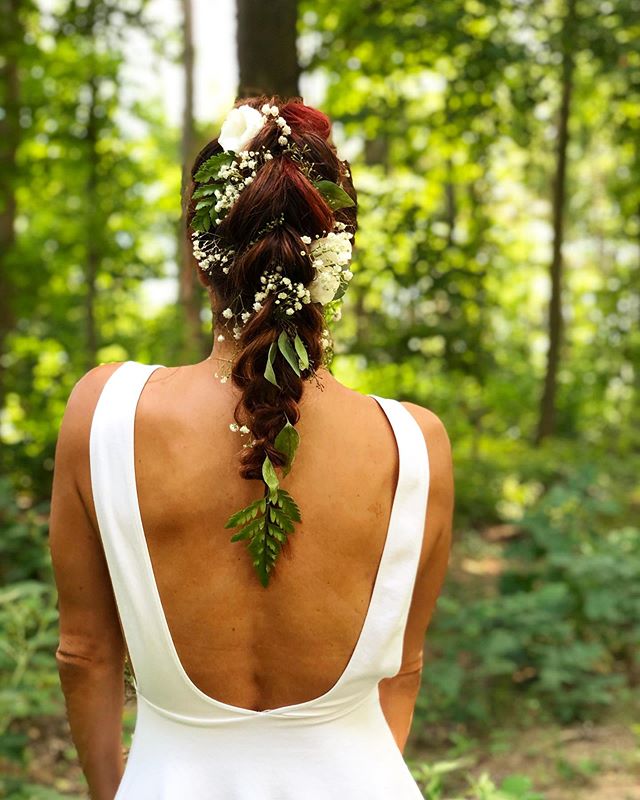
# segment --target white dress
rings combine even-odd
[[[378,692],[379,680],[395,675],[400,669],[405,628],[422,545],[430,474],[427,448],[419,424],[399,401],[372,395],[386,413],[394,432],[399,454],[399,474],[387,535],[370,602],[358,640],[347,667],[332,688],[316,699],[259,712],[225,703],[206,695],[191,682],[177,655],[162,606],[143,529],[135,482],[134,417],[139,395],[152,372],[163,365],[144,365],[130,360],[116,369],[104,386],[93,417],[90,439],[91,483],[99,527],[121,621],[136,678],[137,716],[130,754],[115,800],[419,800],[422,795],[406,764],[382,712]]]

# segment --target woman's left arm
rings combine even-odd
[[[56,658],[72,736],[89,788],[92,800],[113,800],[122,776],[124,765],[122,746],[122,716],[124,704],[124,669],[125,647],[108,570],[95,517],[91,489],[89,458],[89,434],[94,408],[105,381],[115,365],[106,365],[90,371],[74,388],[69,399],[60,430],[56,449],[50,523],[50,547],[57,589],[60,620],[59,642]]]

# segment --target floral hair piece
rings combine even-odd
[[[315,173],[313,163],[306,159],[305,148],[290,140],[291,129],[277,106],[266,103],[258,110],[246,104],[232,109],[224,120],[218,140],[224,151],[207,158],[194,175],[195,187],[192,197],[197,202],[191,224],[194,256],[201,270],[210,276],[218,269],[227,275],[237,254],[215,230],[263,165],[274,158],[274,153],[264,147],[254,150],[247,149],[264,125],[275,123],[279,129],[277,142],[322,195],[332,211],[356,204],[339,185]],[[300,254],[311,259],[315,278],[306,286],[300,282],[295,283],[286,275],[282,264],[269,264],[260,277],[260,289],[255,293],[251,310],[244,309],[237,315],[231,307],[222,310],[222,318],[233,322],[233,339],[241,338],[243,326],[254,313],[258,313],[269,295],[276,295],[272,308],[282,327],[278,339],[270,344],[263,377],[280,389],[273,365],[279,354],[299,378],[306,369],[314,374],[304,342],[295,327],[295,315],[306,304],[313,302],[320,304],[338,320],[341,312],[332,306],[343,294],[354,274],[348,268],[352,254],[352,234],[344,223],[336,221],[332,230],[313,237],[300,233]],[[294,522],[301,522],[300,511],[293,498],[281,487],[274,465],[266,454],[262,466],[262,479],[266,486],[264,496],[229,517],[225,524],[226,528],[242,528],[230,541],[245,540],[261,583],[267,587],[270,572],[283,545],[294,530]],[[299,442],[299,433],[287,419],[272,444],[287,460],[282,468],[283,478],[290,471]],[[285,218],[284,213],[264,226],[246,247],[250,247],[275,227],[284,224]],[[325,352],[331,345],[329,329],[323,327],[320,344]],[[244,434],[251,433],[249,427],[232,422],[229,430]],[[255,440],[242,447],[254,446]]]

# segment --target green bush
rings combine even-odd
[[[437,761],[426,763],[409,763],[412,775],[419,784],[425,800],[544,800],[544,796],[533,790],[531,778],[523,775],[510,775],[503,779],[498,787],[487,773],[481,773],[477,778],[465,774],[474,759],[460,758],[455,760]],[[451,776],[456,784],[464,781],[467,785],[463,795],[456,793],[454,798],[446,784]]]
[[[505,548],[506,565],[493,595],[470,601],[450,591],[440,599],[431,639],[432,654],[425,669],[423,690],[418,705],[418,713],[426,719],[493,720],[505,711],[522,723],[534,716],[550,716],[565,722],[595,715],[612,703],[637,672],[636,652],[640,637],[640,530],[629,527],[607,531],[608,520],[618,517],[620,510],[600,484],[593,468],[586,466],[552,487],[519,522],[519,533]]]
[[[0,572],[3,587],[0,591],[0,758],[23,760],[26,741],[24,733],[15,731],[12,722],[43,714],[61,713],[62,703],[54,655],[57,644],[57,624],[56,593],[53,585],[46,541],[46,516],[41,509],[20,509],[15,501],[9,481],[3,480],[0,484],[0,520],[2,524],[2,536],[0,540]]]

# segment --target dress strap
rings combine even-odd
[[[140,686],[145,694],[152,697],[163,693],[178,683],[166,645],[165,619],[154,591],[155,584],[148,552],[143,544],[144,536],[137,498],[134,450],[134,429],[135,413],[140,395],[151,374],[162,365],[148,365],[128,360],[115,370],[104,385],[93,416],[90,437],[90,462],[92,491],[100,533],[113,587],[115,597],[135,676],[136,690]]]
[[[397,400],[370,394],[383,409],[394,432],[399,455],[399,472],[387,536],[379,566],[370,606],[351,666],[358,679],[366,680],[373,669],[379,677],[392,677],[401,669],[405,629],[416,580],[419,561],[423,543],[430,478],[430,469],[427,445],[421,428],[409,410]]]

